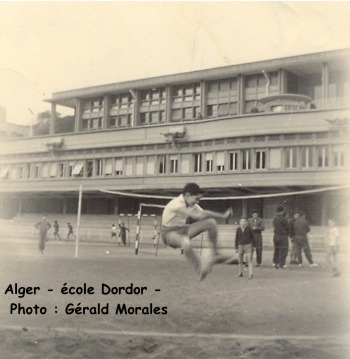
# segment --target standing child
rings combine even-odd
[[[339,230],[337,226],[335,221],[331,219],[330,218],[328,222],[329,228],[329,244],[327,252],[325,257],[329,265],[332,269],[332,275],[335,277],[340,276],[341,273],[338,269],[338,255],[340,247],[340,239]]]
[[[248,279],[252,279],[253,277],[252,249],[253,239],[254,241],[254,235],[252,229],[248,226],[248,222],[246,217],[241,217],[240,221],[240,225],[236,231],[235,244],[235,248],[239,255],[239,272],[238,277],[243,277],[243,267],[244,255],[246,258],[245,260],[248,264]]]
[[[54,239],[56,240],[60,240],[61,242],[61,238],[59,234],[59,225],[56,219],[54,222],[53,228],[54,226]]]
[[[115,224],[112,224],[111,233],[111,240],[115,242],[116,240],[117,234],[117,230]]]
[[[69,241],[70,237],[70,235],[74,235],[73,232],[73,228],[71,224],[69,223],[67,223],[68,229],[67,237],[67,241]]]

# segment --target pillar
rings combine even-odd
[[[50,115],[49,130],[49,134],[51,135],[55,133],[55,129],[56,111],[56,105],[55,103],[51,103],[51,111]]]
[[[114,215],[118,215],[119,213],[119,198],[115,198],[114,203],[114,209],[113,213]]]

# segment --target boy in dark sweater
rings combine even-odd
[[[246,261],[248,264],[248,279],[251,279],[253,276],[252,250],[252,244],[254,239],[254,235],[252,229],[248,226],[248,222],[246,217],[241,217],[240,221],[240,225],[236,231],[235,244],[235,248],[239,255],[239,272],[238,277],[243,277],[243,265],[244,256],[246,257]]]

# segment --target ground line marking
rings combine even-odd
[[[18,330],[22,331],[25,327],[29,331],[42,330],[55,332],[70,332],[91,334],[110,335],[136,336],[153,337],[165,337],[188,338],[192,338],[190,337],[209,339],[207,338],[228,339],[250,339],[273,340],[282,339],[311,340],[323,339],[326,338],[342,339],[348,340],[349,336],[349,333],[341,335],[264,335],[251,335],[228,333],[186,333],[166,332],[168,333],[153,331],[148,332],[134,331],[102,330],[94,329],[71,328],[63,327],[38,327],[16,326],[17,325],[9,326],[0,325],[0,329]]]

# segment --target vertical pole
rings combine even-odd
[[[153,241],[154,247],[156,247],[157,239],[157,216],[155,216],[154,221],[154,236],[153,240],[155,241]]]
[[[128,227],[127,227],[129,230],[128,232],[127,230],[128,242],[128,247],[130,247],[130,221],[129,219],[131,215],[132,214],[127,214],[127,219]]]
[[[135,255],[139,254],[138,253],[139,242],[140,234],[140,227],[141,217],[142,205],[140,202],[139,210],[137,216],[136,234],[135,245]]]
[[[81,214],[82,193],[82,185],[80,185],[79,188],[79,196],[78,207],[77,224],[76,236],[75,251],[75,258],[79,257],[78,256],[79,235],[80,224]]]

